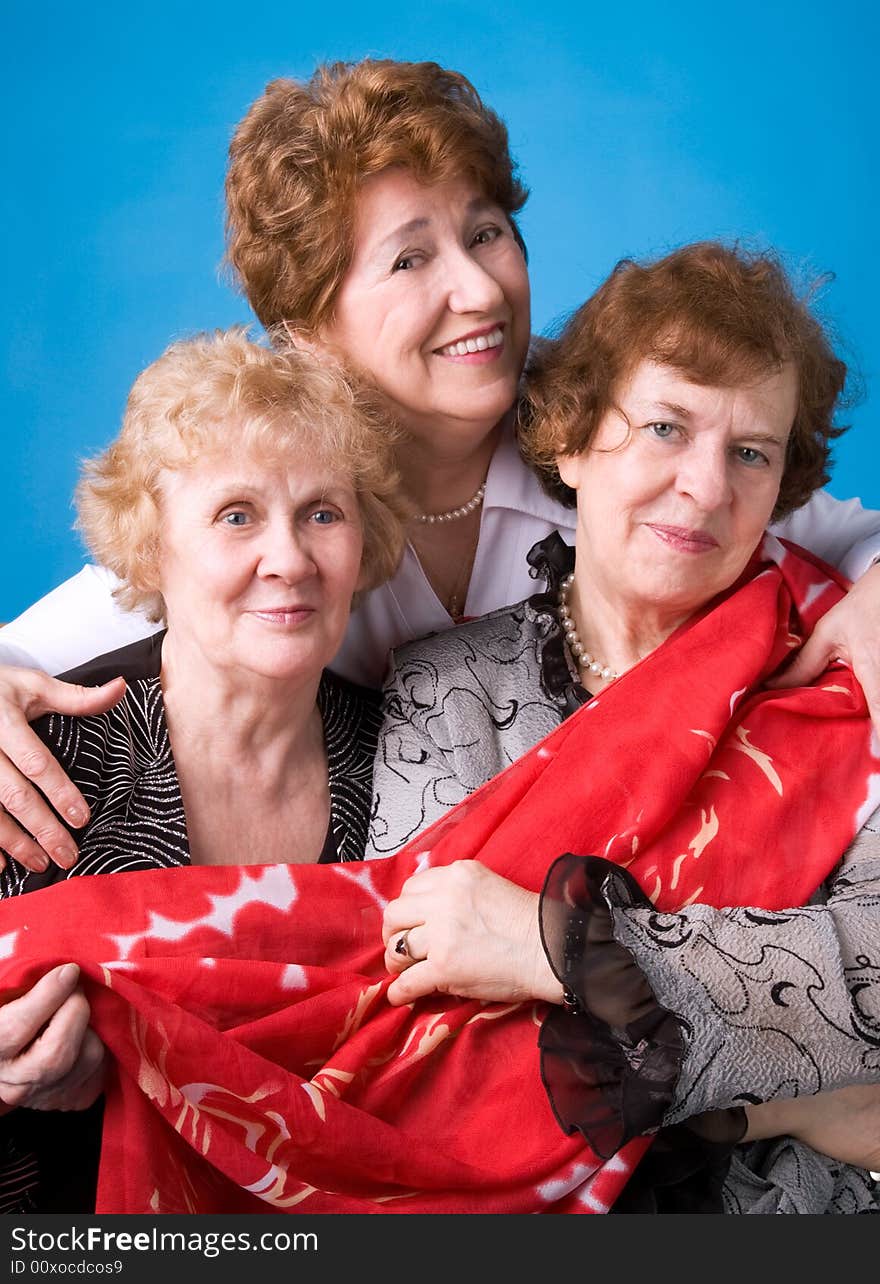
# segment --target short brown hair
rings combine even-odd
[[[286,322],[313,332],[331,317],[333,304],[352,257],[355,204],[360,185],[368,177],[394,166],[404,166],[426,184],[468,175],[511,221],[528,197],[510,157],[506,127],[464,76],[433,63],[367,59],[319,66],[309,80],[274,79],[248,111],[233,135],[226,184],[227,257],[260,321],[268,330]]]
[[[774,520],[792,512],[829,479],[830,442],[845,430],[832,422],[846,379],[847,367],[834,353],[828,337],[807,303],[796,295],[785,269],[773,254],[749,252],[712,241],[688,245],[654,262],[621,261],[596,293],[572,316],[557,339],[540,342],[527,375],[526,394],[520,413],[521,442],[551,494],[573,506],[575,494],[562,483],[555,465],[556,455],[577,454],[588,449],[603,415],[613,406],[618,387],[642,359],[671,366],[699,385],[729,386],[753,382],[791,362],[796,371],[799,393]]]
[[[76,495],[79,528],[94,557],[118,576],[117,598],[126,609],[142,609],[156,622],[164,617],[164,602],[157,588],[163,471],[185,468],[201,458],[241,446],[268,462],[305,459],[337,470],[351,482],[358,496],[363,528],[362,568],[366,587],[373,587],[394,573],[403,545],[402,516],[406,513],[398,494],[398,476],[393,463],[387,411],[368,391],[355,389],[340,371],[299,350],[275,351],[250,341],[241,326],[174,343],[138,376],[130,392],[120,435],[102,454],[84,464]]]

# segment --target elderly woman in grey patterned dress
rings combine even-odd
[[[88,544],[120,576],[120,596],[166,623],[165,631],[94,661],[71,676],[84,684],[111,680],[107,712],[85,717],[48,715],[35,728],[88,799],[91,813],[77,860],[30,870],[9,857],[0,873],[0,895],[16,896],[67,878],[195,864],[361,860],[366,837],[373,757],[380,718],[378,694],[325,671],[347,627],[353,594],[381,582],[394,568],[402,544],[387,420],[335,370],[302,353],[273,351],[232,330],[172,345],[134,384],[119,439],[86,467],[78,494],[79,521]],[[7,1153],[6,1206],[79,1209],[86,1190],[53,1190],[45,1162],[39,1186],[26,1147],[42,1126],[34,1111],[85,1111],[101,1092],[105,1059],[73,964],[48,972],[30,991],[0,1009],[0,1110]],[[64,1117],[54,1116],[35,1143],[43,1160],[78,1152],[83,1138],[64,1143]]]
[[[845,374],[777,266],[714,246],[696,246],[647,267],[624,263],[539,359],[531,376],[531,417],[522,432],[554,490],[577,498],[576,552],[554,536],[535,546],[528,560],[548,591],[447,633],[399,648],[386,687],[386,712],[375,773],[369,857],[389,855],[556,728],[560,722],[651,651],[699,606],[736,581],[771,515],[802,500],[823,473],[834,404]],[[674,914],[659,914],[627,871],[595,858],[563,857],[552,868],[542,902],[470,860],[416,874],[385,912],[386,963],[397,978],[388,996],[401,1004],[435,990],[491,999],[536,997],[561,1005],[564,976],[583,1018],[562,1028],[589,1042],[592,1017],[623,1031],[638,1013],[670,1011],[682,1033],[681,1050],[666,1067],[669,1109],[653,1121],[662,1138],[625,1211],[681,1211],[704,1206],[710,1178],[695,1164],[697,1192],[669,1178],[669,1164],[687,1167],[697,1134],[722,1157],[713,1174],[727,1212],[876,1212],[877,1192],[866,1170],[880,1167],[880,824],[869,819],[818,899],[828,903],[774,914],[693,904]],[[575,1098],[545,1055],[545,1081],[564,1127],[582,1126]],[[821,381],[826,370],[825,429],[804,438],[804,406]],[[569,919],[593,943],[574,961],[563,953]],[[641,1104],[638,1073],[625,1068],[623,1099]],[[574,885],[588,904],[571,904]]]

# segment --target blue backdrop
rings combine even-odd
[[[849,417],[853,429],[837,446],[832,492],[880,507],[877,371],[880,366],[876,229],[878,22],[874,0],[739,0],[710,13],[705,3],[632,1],[612,14],[608,3],[479,5],[469,2],[301,5],[264,2],[122,6],[12,2],[7,21],[1,93],[7,138],[4,191],[0,416],[3,450],[0,498],[10,524],[0,590],[0,620],[8,619],[83,563],[69,502],[80,460],[115,435],[131,380],[174,337],[250,319],[249,309],[220,273],[224,158],[232,128],[269,79],[279,75],[307,76],[317,60],[382,56],[435,60],[465,72],[508,123],[513,149],[532,193],[522,220],[532,267],[535,330],[544,329],[585,298],[621,256],[660,252],[694,238],[721,237],[777,246],[797,272],[834,275],[820,296],[844,354],[862,373],[866,396]]]

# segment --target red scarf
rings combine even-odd
[[[592,1212],[608,1208],[650,1142],[639,1138],[604,1165],[556,1124],[539,1077],[538,1030],[545,1007],[435,998],[399,1010],[387,1004],[380,929],[382,907],[416,868],[472,856],[534,891],[559,853],[601,854],[626,865],[663,910],[700,901],[779,908],[802,903],[822,883],[878,800],[879,766],[861,693],[848,669],[837,665],[811,687],[770,694],[758,688],[843,591],[827,571],[768,537],[741,584],[394,858],[362,865],[215,867],[82,878],[0,905],[0,985],[7,992],[27,987],[50,966],[72,959],[81,965],[96,1028],[118,1067],[107,1090],[98,1213],[258,1212]]]

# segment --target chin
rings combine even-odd
[[[285,653],[279,650],[267,650],[261,653],[254,647],[242,661],[241,668],[262,679],[285,682],[298,680],[308,681],[320,674],[326,662],[322,657],[318,657],[313,650],[300,648]]]
[[[454,421],[465,425],[478,427],[484,435],[498,424],[513,406],[516,396],[515,387],[501,395],[481,397],[477,394],[456,404],[451,404],[440,411],[447,420]]]
[[[667,611],[672,615],[679,615],[684,620],[695,614],[708,604],[721,590],[715,587],[708,590],[704,587],[699,590],[682,587],[680,591],[667,594],[665,598],[660,597],[656,604],[659,608]]]

